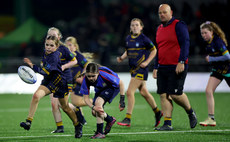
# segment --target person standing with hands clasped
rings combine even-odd
[[[162,113],[158,108],[156,103],[152,95],[148,92],[146,84],[146,81],[148,77],[148,66],[155,56],[157,51],[154,45],[151,40],[142,33],[144,26],[143,22],[138,18],[135,18],[131,20],[130,29],[131,35],[128,36],[126,40],[126,49],[122,56],[118,57],[117,58],[117,62],[119,63],[123,61],[124,59],[128,57],[129,61],[130,70],[131,76],[131,78],[127,92],[128,104],[127,110],[125,118],[121,121],[116,123],[118,124],[118,125],[131,127],[131,118],[135,102],[135,97],[134,97],[136,89],[139,89],[141,95],[143,96],[154,112],[155,114],[155,127],[157,127],[163,114]]]
[[[212,69],[208,83],[206,89],[206,96],[208,108],[208,117],[205,121],[201,122],[200,121],[200,125],[205,126],[216,126],[216,122],[214,116],[214,105],[215,105],[214,101],[214,97],[213,95],[215,90],[222,81],[224,78],[227,83],[229,87],[230,85],[230,56],[229,52],[227,48],[228,44],[224,33],[220,27],[215,23],[213,22],[208,21],[202,24],[201,23],[200,29],[202,38],[207,42],[207,46],[206,49],[208,56],[206,56],[206,61],[210,63],[212,67]]]
[[[158,50],[155,62],[153,73],[153,78],[157,79],[157,92],[160,96],[162,109],[164,116],[164,123],[162,127],[154,129],[160,131],[169,130],[173,130],[171,123],[172,117],[173,105],[173,101],[179,105],[184,108],[188,115],[190,122],[190,127],[195,128],[197,121],[196,115],[191,106],[186,94],[183,91],[184,82],[187,74],[188,65],[189,45],[190,47],[189,39],[189,35],[187,27],[185,23],[176,19],[172,15],[173,13],[170,6],[167,4],[161,4],[158,11],[159,17],[162,24],[158,26],[156,36],[157,50]]]
[[[89,63],[86,68],[85,76],[82,82],[80,93],[83,94],[85,102],[92,110],[92,115],[96,117],[97,121],[97,129],[94,136],[90,137],[93,139],[100,139],[105,138],[105,135],[109,133],[116,120],[113,116],[108,115],[108,113],[104,112],[104,107],[107,102],[111,104],[112,100],[118,95],[119,91],[121,96],[119,108],[122,109],[125,107],[124,97],[124,85],[122,81],[115,72],[106,67],[100,66],[98,64],[94,63]],[[93,86],[95,89],[95,95],[93,101],[93,103],[91,102],[89,96],[90,90],[90,86]],[[104,130],[103,132],[104,119],[107,123]]]

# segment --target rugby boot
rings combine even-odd
[[[212,119],[209,117],[204,121],[199,123],[201,126],[216,126],[216,121]]]
[[[108,123],[109,122],[107,122],[104,132],[105,135],[109,133],[112,127],[116,121],[117,120],[113,117],[112,116],[113,120],[112,121]]]
[[[80,123],[76,126],[75,127],[75,138],[81,138],[82,136],[82,129],[83,127],[81,123]]]
[[[190,123],[190,127],[193,128],[195,128],[197,124],[197,120],[196,113],[194,111],[190,114],[188,114],[189,119]]]
[[[94,135],[89,138],[94,139],[101,139],[105,138],[105,135],[101,133],[97,132],[96,131]]]
[[[22,127],[26,130],[30,130],[31,125],[31,121],[30,120],[26,120],[26,122],[22,122],[20,123],[20,127]]]
[[[163,125],[163,126],[159,128],[155,128],[156,131],[169,131],[173,130],[172,126],[167,125]]]
[[[125,119],[119,122],[117,122],[118,125],[130,127],[131,125],[131,120],[128,118],[123,118]]]
[[[155,116],[155,127],[156,127],[160,124],[160,120],[163,115],[164,114],[160,111],[156,113]]]

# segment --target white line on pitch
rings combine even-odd
[[[139,134],[137,135],[144,134],[153,134],[168,133],[186,133],[201,132],[230,132],[230,129],[226,129],[224,130],[196,130],[180,131],[161,131],[145,132],[138,132],[122,133],[109,133],[109,135],[134,135]],[[38,138],[53,137],[65,137],[74,136],[72,135],[48,135],[44,136],[23,136],[7,137],[0,137],[0,139],[11,139],[26,138]],[[83,136],[87,136],[92,135],[94,134],[83,134]]]

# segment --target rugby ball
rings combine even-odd
[[[18,69],[18,74],[21,79],[25,82],[29,84],[33,84],[36,83],[37,79],[36,73],[29,67],[27,66],[20,66]]]

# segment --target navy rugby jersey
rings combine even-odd
[[[99,67],[99,74],[97,80],[93,83],[92,83],[89,81],[88,81],[87,77],[84,77],[83,81],[81,86],[80,93],[85,95],[89,95],[90,91],[90,86],[94,86],[95,90],[95,93],[98,93],[106,88],[119,88],[119,82],[120,80],[117,74],[108,68],[106,67]]]
[[[72,54],[75,54],[76,58],[78,62],[78,63],[71,68],[72,75],[74,80],[77,78],[75,77],[77,77],[81,74],[83,70],[86,66],[88,63],[87,59],[80,53],[77,51],[76,51]]]
[[[155,47],[152,41],[142,33],[139,36],[134,38],[132,35],[129,35],[126,39],[126,49],[129,60],[129,64],[130,68],[134,69],[138,67],[143,62],[148,58],[151,51],[154,50]]]
[[[216,36],[213,36],[212,40],[208,42],[206,49],[208,55],[211,56],[215,57],[225,55],[228,51],[228,50],[225,44],[222,39],[215,35]]]
[[[73,61],[77,59],[75,57],[68,48],[62,45],[58,47],[58,51],[61,52],[62,56],[61,57],[61,65],[63,65],[69,62],[69,61]],[[65,78],[69,81],[72,80],[72,76],[70,68],[68,68],[64,70],[64,74]]]
[[[208,42],[206,49],[207,53],[209,56],[209,61],[213,67],[212,71],[216,71],[222,74],[230,73],[230,68],[229,70],[230,65],[230,61],[229,63],[230,57],[229,52],[225,44],[221,38],[215,35],[214,35],[211,41]]]
[[[61,66],[61,62],[60,58],[61,54],[59,51],[55,51],[55,52],[48,54],[44,53],[43,58],[42,56],[42,60],[40,66],[42,67],[39,67],[35,65],[33,65],[33,69],[34,71],[39,73],[43,75],[44,75],[44,77],[48,76],[49,75],[54,71],[59,73],[62,74]]]

